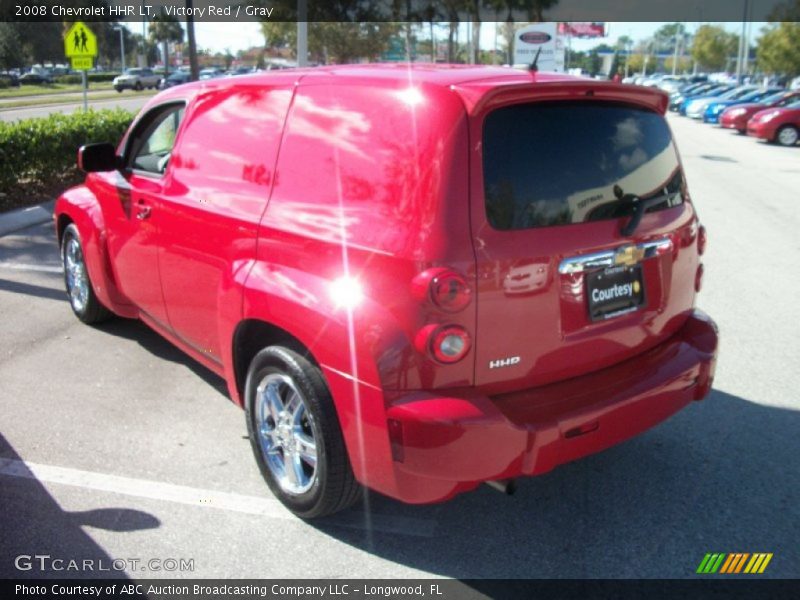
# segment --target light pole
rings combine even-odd
[[[123,28],[122,25],[116,25],[112,28],[119,31],[120,37],[121,67],[123,73],[126,69],[124,39]]]
[[[298,0],[297,5],[297,61],[298,67],[302,67],[307,66],[308,62],[307,56],[308,50],[308,33],[307,10],[307,0]]]

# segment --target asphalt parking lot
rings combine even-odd
[[[0,567],[1,577],[42,576],[38,568],[16,570],[15,556],[41,554],[63,559],[124,560],[127,575],[165,577],[447,577],[462,578],[641,577],[690,578],[706,552],[774,552],[765,577],[800,577],[800,435],[800,321],[796,304],[800,289],[791,258],[800,248],[800,149],[775,146],[670,115],[694,200],[709,234],[705,282],[698,304],[718,321],[721,331],[720,359],[713,394],[636,439],[543,476],[521,481],[516,495],[508,498],[486,487],[442,505],[410,507],[376,495],[347,513],[311,525],[294,518],[269,495],[251,456],[242,412],[229,401],[222,382],[138,322],[117,320],[92,329],[74,319],[65,298],[51,223],[37,225],[0,238],[0,497],[1,506]],[[193,561],[192,570],[172,570],[169,559]],[[44,569],[46,575],[80,575]]]

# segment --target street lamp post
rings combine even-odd
[[[121,66],[122,72],[124,72],[126,68],[125,53],[124,41],[123,26],[121,25],[116,25],[112,28],[119,31],[120,37]]]

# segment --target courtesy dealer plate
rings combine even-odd
[[[645,302],[643,274],[640,265],[610,267],[603,270],[587,274],[586,279],[586,286],[589,315],[592,321],[604,320],[632,312],[644,306]]]

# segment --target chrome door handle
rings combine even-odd
[[[149,218],[151,214],[151,206],[145,206],[139,205],[137,208],[137,216],[136,214],[137,219],[142,220]]]

